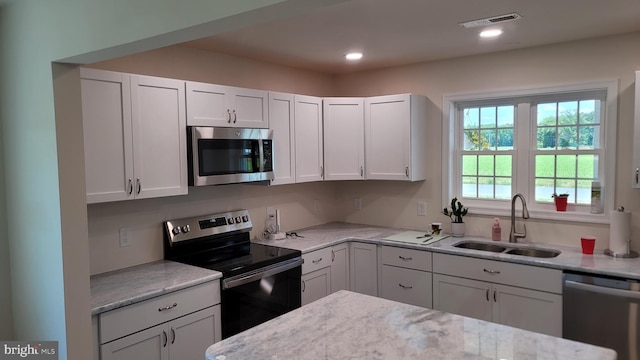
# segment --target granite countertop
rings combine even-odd
[[[409,229],[404,229],[345,223],[339,222],[334,222],[294,231],[302,237],[294,238],[290,237],[282,240],[268,240],[260,239],[252,241],[265,244],[300,250],[304,254],[318,249],[348,241],[357,241],[388,245],[473,257],[560,269],[587,272],[595,274],[625,277],[626,278],[640,280],[640,258],[625,259],[608,257],[602,250],[596,250],[593,255],[582,254],[581,248],[539,243],[509,243],[504,241],[498,243],[507,246],[527,246],[558,250],[562,253],[554,258],[538,258],[458,248],[452,246],[459,242],[468,240],[492,242],[488,239],[478,237],[446,238],[436,242],[425,244],[416,244],[383,239],[401,233]]]
[[[91,314],[94,315],[171,292],[221,278],[223,274],[219,272],[165,260],[153,262],[91,276],[90,280],[91,294]]]
[[[333,294],[210,346],[205,353],[208,360],[287,359],[311,360],[316,359],[465,359],[534,359],[543,360],[550,359],[611,360],[616,359],[616,353],[612,350],[487,322],[342,290]]]

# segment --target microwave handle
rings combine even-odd
[[[264,172],[264,151],[263,142],[261,138],[259,141],[258,139],[259,155],[259,164],[257,164],[260,172]]]

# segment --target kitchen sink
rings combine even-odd
[[[506,254],[526,256],[530,257],[545,258],[552,258],[558,256],[560,253],[560,251],[543,249],[531,248],[515,248],[507,251],[506,250]]]
[[[495,252],[504,252],[507,248],[503,246],[498,245],[489,243],[470,241],[465,241],[454,245],[454,247],[477,250]]]
[[[525,247],[505,246],[487,242],[475,241],[463,241],[453,245],[454,247],[458,248],[491,252],[530,257],[541,258],[550,258],[557,257],[561,252],[556,250]]]

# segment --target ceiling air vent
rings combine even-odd
[[[522,16],[516,13],[511,13],[509,14],[501,15],[488,18],[475,20],[462,23],[459,23],[459,25],[465,28],[470,28],[486,26],[501,23],[517,20],[522,18]]]

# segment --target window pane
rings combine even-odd
[[[592,181],[588,180],[578,180],[577,185],[578,185],[577,194],[577,203],[580,204],[591,204],[591,185]]]
[[[479,109],[477,108],[468,108],[463,110],[464,116],[464,129],[471,129],[471,128],[475,129],[479,128]]]
[[[543,127],[537,129],[537,149],[542,150],[551,150],[555,149],[556,145],[556,128],[552,127]]]
[[[503,176],[512,177],[512,155],[495,155],[495,176]]]
[[[555,171],[555,156],[551,155],[536,155],[535,160],[535,177],[554,177]]]
[[[535,200],[539,202],[553,202],[552,196],[554,192],[554,181],[551,179],[535,179]]]
[[[464,197],[475,198],[477,197],[477,178],[475,177],[463,177],[462,180],[463,184],[462,185],[462,196]]]
[[[485,198],[492,199],[494,196],[494,178],[492,177],[479,177],[478,194],[478,198]]]
[[[482,176],[482,175],[487,176],[493,176],[494,174],[494,156],[492,155],[480,155],[478,161],[478,174]]]
[[[556,174],[557,177],[567,177],[576,178],[576,155],[557,155]]]
[[[558,103],[558,125],[570,125],[577,124],[578,102],[576,101],[570,101],[568,102],[562,102]]]
[[[595,179],[598,169],[598,155],[587,154],[589,155],[577,155],[578,161],[578,178],[587,179]]]
[[[477,156],[473,155],[463,155],[462,158],[462,167],[463,169],[462,174],[465,175],[473,175],[473,176],[477,175]]]
[[[512,195],[512,180],[509,176],[509,178],[500,177],[496,177],[495,182],[495,199],[510,200]]]
[[[496,134],[496,130],[481,130],[481,139],[480,148],[483,149],[488,149],[495,150],[496,142],[497,144]]]
[[[580,149],[595,149],[594,142],[594,137],[599,138],[599,126],[581,126],[579,129],[579,139],[578,144]]]
[[[577,149],[577,126],[564,126],[558,128],[558,147],[560,148]]]
[[[464,150],[479,150],[479,139],[480,135],[478,130],[465,130],[464,133]]]
[[[498,131],[497,148],[499,150],[512,150],[513,148],[513,141],[514,133],[513,129],[499,129]]]
[[[569,194],[569,198],[568,203],[575,203],[575,197],[576,181],[573,179],[556,179],[556,194]]]
[[[543,104],[539,104],[536,106],[537,110],[537,125],[540,126],[556,125],[556,120],[557,110],[556,103],[547,103]]]
[[[579,102],[579,123],[584,124],[592,124],[599,123],[599,114],[596,114],[596,100],[583,100]],[[599,105],[600,101],[597,101]]]
[[[515,110],[515,106],[509,105],[511,106],[499,106],[497,109],[497,125],[499,128],[506,127],[514,127]]]
[[[480,119],[481,127],[484,128],[495,128],[496,126],[496,108],[494,107],[485,107],[480,109]]]

